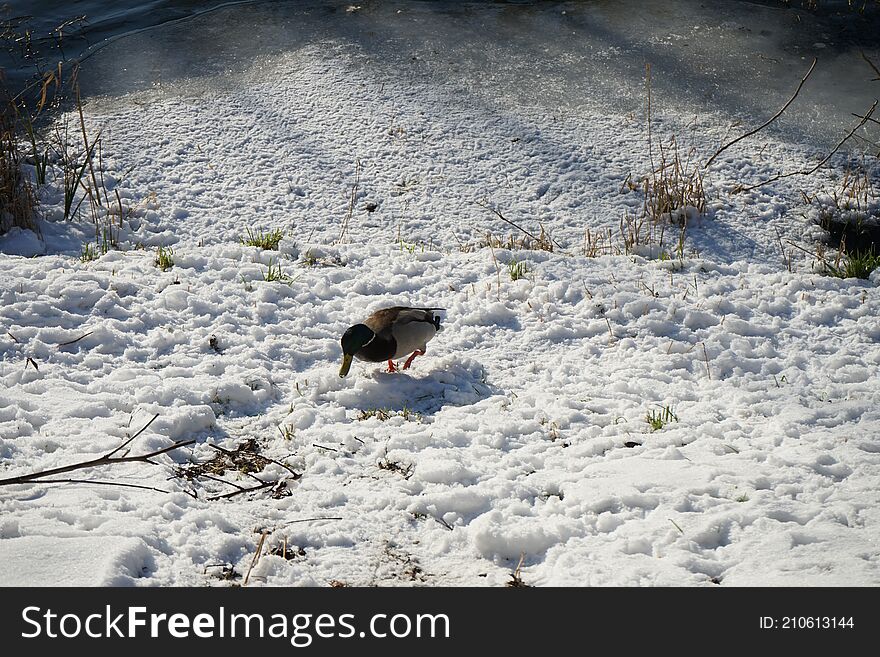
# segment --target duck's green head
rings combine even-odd
[[[349,327],[341,338],[341,344],[343,352],[343,362],[339,372],[339,377],[345,377],[349,372],[353,357],[361,349],[368,344],[375,338],[375,334],[370,328],[363,324],[359,324]]]

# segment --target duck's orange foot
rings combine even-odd
[[[398,371],[392,359],[388,359],[388,367],[387,372],[390,373],[396,372]]]
[[[402,369],[404,370],[408,369],[411,365],[416,356],[423,355],[426,353],[420,350],[415,350],[406,361]]]

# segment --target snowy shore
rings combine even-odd
[[[92,225],[43,221],[43,240],[15,230],[0,240],[0,479],[105,455],[158,414],[130,451],[139,455],[185,439],[196,442],[155,460],[81,471],[76,478],[137,484],[159,491],[78,483],[0,486],[0,584],[169,585],[268,585],[505,585],[522,557],[521,579],[532,586],[880,585],[880,341],[878,273],[871,280],[831,278],[798,257],[790,272],[780,253],[780,238],[801,242],[808,227],[797,185],[786,181],[734,196],[731,189],[815,156],[814,148],[767,137],[764,149],[731,149],[706,175],[709,212],[690,226],[682,258],[583,254],[584,231],[616,227],[623,213],[639,211],[643,198],[622,183],[647,163],[643,121],[589,109],[570,115],[490,104],[486,98],[364,71],[359,61],[328,42],[275,63],[289,74],[232,90],[141,95],[86,104],[87,121],[105,134],[109,184],[133,210],[119,235],[120,248],[87,263],[78,258]],[[347,379],[337,377],[343,329],[378,307],[400,303],[445,307],[444,328],[410,372],[390,374],[358,362]],[[255,481],[239,469],[190,480],[179,471],[252,440],[266,461],[255,475],[278,486],[211,500]],[[561,246],[552,252],[480,247],[486,231],[505,236],[512,230],[479,204],[485,201],[532,231],[543,225]],[[728,127],[703,115],[692,145],[701,153],[712,153]],[[286,231],[277,252],[240,244],[247,229]],[[173,248],[174,266],[164,272],[155,266],[157,246]],[[693,117],[658,116],[656,131],[674,131]],[[56,221],[62,199],[47,189],[42,209]],[[526,262],[527,276],[511,281],[508,262]],[[266,281],[266,271],[280,263],[285,280]],[[832,185],[835,172],[821,171],[817,183]]]

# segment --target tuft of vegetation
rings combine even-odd
[[[403,176],[400,180],[393,183],[393,187],[392,194],[396,196],[403,196],[416,188],[419,184],[419,179],[414,176]]]
[[[406,242],[400,235],[400,229],[398,232],[398,240],[400,251],[407,253],[411,256],[414,256],[417,252],[424,253],[426,249],[425,244],[421,242],[415,243]]]
[[[619,245],[615,244],[612,231],[585,235],[584,254],[594,256],[620,252],[664,259],[683,259],[688,223],[705,214],[708,206],[704,183],[704,170],[699,161],[694,147],[687,149],[681,147],[676,136],[672,135],[666,140],[656,139],[652,131],[653,120],[652,111],[651,67],[646,65],[646,89],[645,113],[649,170],[647,175],[634,178],[630,173],[621,186],[621,192],[640,192],[643,198],[641,211],[635,215],[625,214],[619,223]],[[674,251],[663,247],[668,225],[678,225],[678,238]]]
[[[646,421],[650,426],[652,431],[657,431],[662,429],[668,424],[673,421],[678,421],[678,418],[675,414],[670,406],[664,406],[659,410],[649,410],[646,416]]]
[[[361,410],[356,418],[362,422],[371,418],[375,418],[383,422],[395,417],[401,417],[407,421],[413,420],[417,422],[421,420],[421,416],[405,405],[402,410],[398,411],[388,408],[376,408]]]
[[[646,64],[646,119],[650,173],[642,179],[640,186],[644,195],[644,214],[655,222],[673,222],[683,226],[690,220],[704,214],[707,208],[707,201],[703,181],[703,171],[695,156],[695,151],[693,147],[683,152],[678,143],[677,137],[673,134],[666,143],[658,138],[656,148],[652,131],[652,103],[651,66]],[[655,160],[655,147],[659,158]]]
[[[82,248],[80,256],[80,261],[84,263],[92,261],[99,257],[97,250],[97,248],[90,243],[85,243]]]
[[[395,461],[391,461],[386,458],[384,458],[377,462],[377,467],[380,469],[396,473],[403,477],[403,479],[407,480],[413,475],[415,465],[411,464],[404,464]]]
[[[802,191],[805,202],[815,208],[813,218],[816,224],[826,231],[831,243],[838,247],[833,264],[826,255],[826,247],[822,244],[817,245],[816,258],[822,263],[825,273],[842,278],[854,277],[865,278],[879,265],[875,250],[880,240],[880,192],[876,180],[878,168],[877,159],[864,156],[846,166],[841,179],[830,192],[823,190],[811,196]]]
[[[159,246],[157,251],[157,255],[154,262],[155,266],[162,270],[164,272],[169,270],[174,266],[173,251],[170,247],[166,248]]]
[[[284,238],[284,233],[280,229],[264,232],[261,230],[255,232],[248,228],[246,237],[241,239],[241,243],[247,246],[252,246],[261,248],[265,250],[277,250],[280,242]]]
[[[84,263],[94,260],[106,254],[110,251],[118,248],[118,233],[111,224],[100,228],[96,226],[95,243],[87,243],[83,245],[80,256],[80,261]]]
[[[522,261],[518,261],[514,258],[507,263],[508,272],[511,280],[516,281],[525,278],[530,270],[527,262]]]
[[[293,279],[282,271],[282,268],[280,263],[274,261],[274,259],[269,259],[268,268],[263,274],[264,281],[271,282],[291,283]]]
[[[301,262],[304,266],[309,267],[314,267],[318,265],[319,259],[315,252],[311,249],[309,249],[303,254]]]
[[[301,255],[300,263],[306,267],[333,267],[344,266],[344,264],[338,255],[321,256],[313,249],[309,249]]]
[[[868,279],[871,273],[880,266],[880,257],[871,250],[864,252],[857,252],[851,253],[840,259],[834,265],[826,261],[824,263],[827,272],[832,276],[843,279],[850,278]]]

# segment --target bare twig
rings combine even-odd
[[[435,516],[431,516],[434,520],[443,526],[447,529],[451,531],[455,530],[454,529],[449,523],[442,518]]]
[[[486,202],[476,201],[477,205],[494,213],[499,218],[506,223],[520,231],[537,242],[541,240],[533,234],[514,222],[508,219],[498,210],[492,207]]]
[[[817,259],[829,270],[833,272],[835,271],[839,271],[838,266],[829,262],[822,254],[817,251],[816,252],[812,252],[789,240],[786,240],[788,244],[808,255]],[[841,249],[838,253],[838,259],[843,249],[843,243]]]
[[[496,271],[497,295],[500,303],[500,270],[497,259],[495,255],[494,248],[490,242],[489,247],[491,251],[492,256]]]
[[[101,132],[99,131],[94,141],[90,146],[87,134],[78,83],[75,87],[76,104],[80,120],[80,127],[82,132],[85,149],[88,157],[88,166],[97,199],[97,205],[101,205],[99,190],[100,190],[94,170],[92,155],[95,145],[100,143]],[[87,189],[91,197],[91,190]]]
[[[876,65],[865,55],[864,51],[860,51],[861,56],[874,71],[878,77],[871,80],[873,81],[880,81],[880,68]]]
[[[808,176],[813,174],[827,162],[855,133],[860,128],[870,119],[877,106],[879,101],[875,100],[868,112],[862,117],[860,122],[845,136],[841,139],[838,143],[820,162],[810,169],[793,171],[788,173],[780,173],[760,183],[750,186],[737,188],[736,192],[744,192],[756,189],[781,179],[798,175]]]
[[[646,121],[648,140],[649,163],[651,168],[652,176],[656,176],[656,170],[654,165],[653,154],[652,123],[652,117],[651,72],[651,64],[647,62],[645,67],[646,71],[645,85],[646,89]]]
[[[97,458],[57,468],[0,480],[0,485],[6,485],[32,482],[45,477],[81,469],[125,462],[146,462],[155,465],[151,458],[165,453],[186,445],[193,444],[196,440],[179,441],[167,447],[139,456],[112,457],[118,452],[123,449],[147,429],[158,416],[157,413],[137,432],[113,450]]]
[[[794,93],[781,109],[768,120],[760,126],[752,130],[729,142],[717,150],[713,156],[707,161],[703,168],[708,168],[717,157],[724,151],[731,146],[744,139],[757,133],[769,125],[781,116],[784,111],[788,108],[798,95],[802,87],[813,71],[818,60],[815,57],[807,73],[803,77]]]
[[[49,480],[35,480],[29,483],[44,484],[77,483],[124,487],[155,491],[156,492],[170,494],[174,492],[149,486],[120,482],[83,479],[51,479]],[[197,500],[196,494],[190,491],[183,490],[184,493]]]
[[[507,587],[528,587],[523,581],[521,576],[521,572],[522,566],[524,562],[525,552],[521,553],[519,561],[514,571],[511,575],[511,581],[507,583]]]
[[[231,485],[236,486],[237,490],[224,494],[213,496],[206,499],[210,500],[227,499],[241,494],[264,489],[275,485],[277,482],[256,479],[261,482],[257,485],[249,488],[243,488],[231,483]],[[227,484],[232,482],[223,482]]]
[[[851,113],[851,115],[857,118],[868,120],[879,125],[880,125],[880,121],[872,117],[866,117],[857,113]]]
[[[198,476],[214,481],[224,484],[230,485],[239,490],[243,492],[246,490],[245,487],[239,485],[233,482],[228,481],[220,477],[204,473],[202,473]]]
[[[257,546],[256,552],[249,567],[243,582],[243,585],[246,586],[251,572],[253,568],[259,560],[262,552],[262,548],[266,538],[271,532],[263,531],[261,534],[260,539]]]
[[[157,412],[143,427],[114,450],[105,455],[108,458],[121,450],[129,444],[134,440],[142,433],[158,418],[159,414]]]
[[[359,159],[356,159],[355,181],[351,193],[349,206],[347,215],[343,222],[343,223],[337,243],[342,243],[350,223],[352,217],[357,196],[361,169],[361,163]]]
[[[92,334],[95,331],[93,330],[84,334],[79,337],[69,341],[57,344],[58,347],[66,346],[74,344],[82,340]]]
[[[0,480],[0,485],[7,485],[36,482],[41,478],[76,470],[120,463],[143,462],[155,465],[151,458],[194,443],[196,440],[178,441],[167,447],[143,455],[112,458],[109,454],[94,459],[57,468]]]
[[[289,521],[279,526],[279,528],[288,526],[294,524],[308,522],[328,520],[331,521],[340,521],[344,519],[343,517],[314,517],[310,518],[298,519]]]

